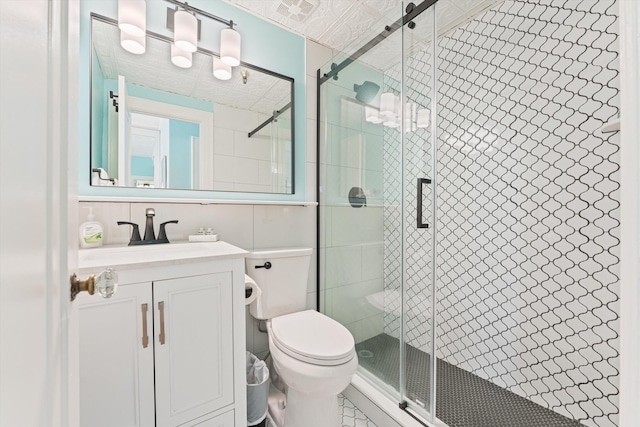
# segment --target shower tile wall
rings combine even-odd
[[[324,294],[322,311],[347,327],[358,343],[382,332],[383,324],[383,311],[382,298],[383,286],[382,221],[383,217],[382,198],[382,132],[379,127],[363,121],[361,104],[354,100],[353,83],[361,84],[365,79],[382,85],[382,73],[360,64],[353,65],[340,72],[338,79],[322,86],[326,93],[322,98],[329,105],[320,111],[327,111],[327,117],[321,117],[321,131],[328,137],[319,139],[327,143],[321,145],[320,165],[323,185],[320,190],[322,221],[326,226],[320,240],[321,265],[327,268],[320,273],[321,288]],[[348,197],[351,187],[361,187],[365,192],[367,201],[364,207],[351,207]],[[323,64],[323,72],[329,65]]]
[[[524,397],[589,426],[616,426],[618,409],[619,324],[619,135],[603,134],[598,129],[618,113],[617,8],[615,1],[509,0],[440,39],[438,56],[437,253],[437,356]],[[430,232],[415,229],[415,182],[418,177],[430,176],[428,135],[413,133],[406,139],[407,233],[407,314],[406,335],[411,345],[430,353],[430,312]],[[385,132],[385,228],[385,332],[396,337],[400,329],[395,313],[399,306],[400,266],[396,258],[400,253],[399,198],[394,181],[400,180],[399,133],[389,130]],[[430,57],[423,51],[407,59],[407,95],[410,100],[428,107]],[[385,76],[385,90],[399,90],[397,69]],[[428,207],[430,194],[423,201]]]

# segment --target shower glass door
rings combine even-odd
[[[390,133],[387,139],[401,141],[402,149],[402,167],[398,169],[402,183],[401,203],[404,220],[402,231],[395,229],[390,235],[402,235],[402,265],[403,271],[400,289],[403,300],[401,363],[401,402],[405,403],[409,411],[431,421],[435,421],[436,398],[435,383],[437,371],[435,364],[435,292],[436,288],[435,265],[435,233],[438,226],[435,194],[437,187],[437,173],[435,152],[436,128],[436,54],[436,16],[439,5],[434,2],[425,2],[416,7],[430,6],[414,17],[418,10],[407,8],[407,23],[404,27],[402,49],[403,56],[401,66],[395,73],[394,78],[388,78],[388,89],[401,92],[402,124],[400,132]],[[395,168],[390,168],[388,179],[395,180]],[[391,223],[393,217],[386,217],[386,223]]]
[[[432,256],[434,221],[432,131],[432,73],[409,80],[406,59],[416,54],[421,66],[433,67],[433,11],[427,10],[416,16],[411,25],[403,24],[403,17],[412,6],[394,4],[384,14],[377,27],[353,42],[320,69],[318,130],[320,260],[319,269],[320,310],[346,326],[354,336],[359,360],[359,374],[396,402],[406,404],[409,410],[427,419],[433,418],[435,367],[431,361],[433,321],[432,298],[433,293]],[[417,245],[428,254],[409,250]]]

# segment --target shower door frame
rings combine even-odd
[[[427,427],[424,421],[433,423],[437,422],[436,415],[436,315],[435,311],[436,281],[435,254],[436,240],[435,226],[436,222],[436,128],[436,80],[436,62],[437,36],[436,17],[434,10],[432,41],[432,64],[433,94],[431,98],[431,114],[429,128],[431,129],[432,169],[431,185],[433,189],[431,219],[433,233],[432,248],[431,296],[432,302],[431,321],[431,359],[429,368],[430,376],[429,384],[430,394],[429,410],[424,413],[425,409],[411,401],[407,401],[405,339],[405,263],[406,217],[405,198],[406,181],[405,173],[406,167],[404,155],[405,149],[405,108],[401,108],[400,117],[401,164],[402,173],[400,190],[402,207],[401,238],[401,307],[399,365],[399,408],[420,424]],[[316,309],[320,312],[321,302],[321,260],[320,249],[322,216],[320,198],[322,188],[320,163],[321,155],[320,143],[321,129],[321,85],[338,76],[337,74],[399,29],[404,31],[405,26],[424,12],[437,4],[439,0],[425,0],[416,6],[413,2],[406,5],[406,14],[390,25],[351,55],[338,64],[333,64],[330,71],[323,74],[320,68],[316,70],[316,157],[318,164],[316,168],[316,196],[317,200],[316,231],[317,248],[316,253],[317,268],[316,275]],[[401,100],[403,106],[406,102],[404,33],[403,32],[401,50]]]

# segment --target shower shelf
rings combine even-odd
[[[602,133],[608,133],[618,131],[620,130],[620,120],[619,118],[609,122],[602,127],[601,130]]]

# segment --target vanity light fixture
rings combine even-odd
[[[192,53],[190,52],[184,51],[180,49],[173,44],[171,44],[171,62],[175,65],[181,68],[190,68],[192,65]]]
[[[131,53],[136,54],[141,54],[145,53],[146,49],[146,36],[135,36],[120,30],[120,43],[123,49]]]
[[[136,37],[144,37],[146,33],[146,0],[118,0],[118,26],[121,31]]]
[[[231,20],[227,20],[191,6],[187,3],[176,0],[164,0],[176,6],[175,12],[169,8],[167,14],[167,27],[174,32],[174,42],[175,46],[183,51],[190,52],[194,52],[198,50],[197,43],[200,38],[200,20],[195,16],[203,16],[226,25],[228,28],[223,29],[221,33],[220,56],[219,58],[214,57],[213,66],[213,73],[215,77],[221,80],[227,80],[231,78],[232,74],[231,66],[240,65],[241,36],[234,28],[235,23]]]
[[[220,58],[222,62],[230,66],[238,66],[240,63],[241,35],[233,27],[233,21],[230,21],[230,25],[229,28],[223,29],[221,33]]]
[[[198,21],[194,14],[186,10],[177,10],[174,15],[174,43],[176,47],[183,51],[192,53],[197,50],[198,32]]]
[[[229,80],[232,75],[232,67],[229,65],[224,63],[221,59],[217,57],[213,57],[213,73],[215,77],[221,80]]]
[[[393,128],[400,128],[401,113],[402,104],[399,97],[392,93],[382,93],[380,100],[380,110],[370,105],[364,105],[365,120],[373,124],[381,124],[386,127]],[[417,109],[417,105],[412,102],[407,102],[404,106],[404,132],[413,132],[420,128],[425,128],[429,126],[429,117],[430,111],[427,109]]]

